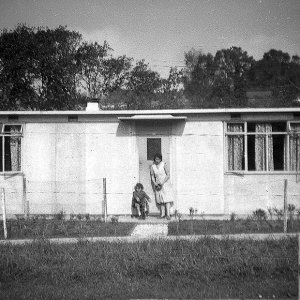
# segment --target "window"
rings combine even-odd
[[[0,172],[12,172],[10,171],[16,172],[21,171],[21,147],[22,129],[22,125],[4,124],[1,125],[0,142]]]
[[[227,158],[227,171],[300,171],[300,122],[234,122],[226,124],[226,128]]]
[[[289,126],[290,131],[289,140],[289,152],[288,150],[289,156],[289,169],[292,171],[299,171],[300,169],[300,123],[290,123],[290,128]]]
[[[161,138],[147,138],[147,160],[153,160],[155,154],[157,153],[161,153]]]

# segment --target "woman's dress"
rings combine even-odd
[[[156,203],[159,204],[174,202],[174,195],[173,191],[172,186],[169,179],[168,181],[164,183],[161,190],[157,191],[158,190],[154,189],[155,193]],[[153,163],[152,168],[155,178],[156,182],[159,183],[163,182],[164,180],[167,175],[165,171],[165,163],[161,161],[158,165],[154,164]]]

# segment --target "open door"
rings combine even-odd
[[[159,210],[156,205],[154,192],[151,185],[150,168],[153,162],[153,158],[156,153],[161,153],[163,161],[166,162],[170,170],[170,136],[154,136],[138,136],[137,139],[139,158],[139,182],[143,184],[144,190],[150,197],[152,201],[149,205],[150,210],[150,214],[159,214]]]

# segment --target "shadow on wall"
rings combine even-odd
[[[133,135],[153,134],[154,135],[168,135],[179,136],[183,135],[184,129],[186,124],[185,120],[145,120],[133,121],[120,121],[117,129],[116,136],[123,137]],[[132,132],[133,128],[135,128],[135,132]]]

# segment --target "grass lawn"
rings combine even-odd
[[[8,220],[7,223],[8,238],[11,239],[44,238],[65,237],[88,237],[101,236],[99,237],[108,236],[129,236],[134,226],[134,223],[114,223],[110,222],[106,223],[100,220],[58,220],[54,219],[50,220],[44,219],[37,219],[34,218],[30,219]],[[0,239],[4,239],[3,226],[2,221],[0,224]]]
[[[0,289],[1,299],[85,299],[166,298],[256,298],[260,297],[265,298],[296,298],[298,285],[297,278],[297,240],[292,238],[279,241],[254,241],[248,240],[238,241],[205,238],[197,241],[171,241],[153,240],[134,243],[107,243],[103,242],[91,243],[82,241],[75,244],[51,244],[46,240],[20,246],[6,245],[0,245]]]
[[[185,220],[177,222],[170,222],[168,226],[169,235],[211,234],[227,234],[250,233],[276,233],[283,232],[283,221],[279,220],[262,220],[240,219],[232,221],[228,220],[194,220]],[[288,222],[288,232],[300,232],[300,220],[294,220],[293,223]]]

